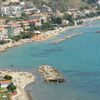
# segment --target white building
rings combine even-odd
[[[5,6],[1,7],[1,11],[3,15],[9,15],[7,16],[14,15],[21,14],[21,6],[20,5],[14,6],[16,5],[12,5],[10,6]]]
[[[40,7],[40,11],[41,13],[45,13],[52,12],[52,9],[49,7],[45,5],[44,5]]]
[[[69,21],[67,20],[62,20],[62,25],[68,25],[69,23]]]
[[[9,80],[5,81],[7,80],[4,80],[0,81],[0,88],[7,88],[12,82]]]
[[[5,27],[7,26],[0,25],[0,40],[8,39],[7,29]]]
[[[10,13],[9,6],[4,6],[6,7],[1,7],[1,11],[3,15],[10,15]]]

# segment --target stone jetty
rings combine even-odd
[[[61,83],[65,81],[63,74],[60,73],[57,69],[52,67],[48,65],[42,65],[40,66],[38,71],[42,74],[44,81],[45,82],[49,83],[53,82],[58,83],[56,82]]]
[[[71,38],[82,34],[82,32],[78,32],[80,33],[76,33],[69,35],[64,36],[64,37],[53,42],[52,44],[57,44],[62,42],[66,40],[67,39],[71,39]]]

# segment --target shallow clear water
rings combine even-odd
[[[61,84],[48,84],[42,83],[42,82],[37,76],[37,80],[36,83],[31,84],[27,89],[31,92],[33,99],[34,100],[100,100],[100,34],[95,32],[99,30],[100,30],[100,21],[96,21],[88,24],[80,28],[75,28],[63,33],[63,34],[53,38],[47,41],[32,43],[10,49],[4,53],[0,53],[0,64],[1,68],[8,68],[12,69],[23,70],[31,72],[36,73],[37,70],[39,65],[44,64],[48,64],[57,68],[65,75],[65,78],[69,81]],[[64,35],[69,34],[75,33],[80,32],[84,33],[80,35],[72,38],[56,45],[52,45],[51,43],[57,39],[62,38]]]

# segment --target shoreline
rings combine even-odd
[[[95,17],[91,18],[82,19],[84,22],[91,21],[99,20],[100,18],[100,16]]]
[[[43,41],[58,35],[63,33],[64,32],[70,29],[81,27],[82,27],[84,23],[88,21],[94,21],[100,19],[100,16],[92,18],[80,19],[85,22],[83,23],[82,25],[78,25],[77,27],[77,25],[64,27],[56,28],[55,30],[51,30],[46,32],[44,32],[41,34],[37,36],[32,37],[34,38],[28,39],[22,39],[17,42],[13,42],[12,39],[9,43],[2,45],[0,45],[0,52],[3,52],[9,49],[10,48],[18,46],[25,44],[34,42],[38,42]],[[70,35],[69,36],[70,38]]]
[[[30,39],[22,39],[17,42],[13,42],[12,39],[9,43],[2,45],[0,45],[0,52],[4,52],[8,50],[10,48],[18,46],[25,44],[34,42],[38,42],[46,40],[58,35],[61,34],[66,31],[73,28],[77,28],[81,26],[82,25],[78,26],[70,26],[62,28],[63,27],[58,28],[55,30],[45,32],[41,34]]]
[[[10,48],[18,46],[29,43],[34,42],[30,39],[21,39],[21,40],[17,42],[13,42],[12,39],[10,42],[3,45],[0,45],[0,52],[3,52],[9,49]]]
[[[0,72],[0,76],[2,76],[9,75],[13,77],[13,81],[12,79],[13,83],[17,86],[17,94],[11,97],[11,100],[30,100],[30,97],[25,89],[26,86],[34,82],[35,80],[35,76],[32,74],[27,72],[23,72],[8,70],[1,70]]]

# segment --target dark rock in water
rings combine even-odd
[[[100,33],[100,31],[96,31],[96,33]]]
[[[39,71],[42,75],[44,79],[44,82],[50,83],[53,82],[58,83],[56,82],[61,83],[65,81],[64,77],[57,69],[52,67],[48,65],[42,65],[39,67]]]
[[[15,66],[13,64],[9,66]]]

